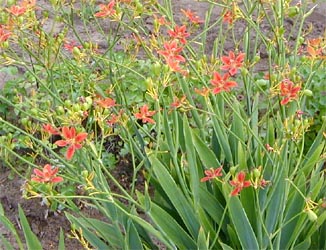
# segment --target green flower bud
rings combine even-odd
[[[241,70],[241,74],[243,77],[248,75],[248,70],[246,68],[242,68]]]
[[[57,106],[56,109],[56,113],[59,115],[61,115],[65,113],[64,107],[62,106]]]
[[[255,57],[253,59],[254,62],[256,63],[260,61],[261,57],[259,55],[255,55]]]
[[[79,104],[75,104],[72,106],[72,110],[75,112],[77,112],[81,111],[81,108]]]
[[[92,105],[93,101],[93,100],[91,96],[87,96],[85,99],[87,104],[90,105]]]
[[[70,100],[66,99],[68,100],[65,100],[64,105],[66,108],[70,108],[72,104]]]
[[[30,111],[31,115],[35,116],[38,115],[38,109],[34,108],[30,109]]]
[[[303,92],[304,95],[309,96],[313,96],[313,92],[311,90],[307,89],[306,88]]]
[[[21,123],[24,127],[25,126],[28,124],[29,119],[26,117],[25,117],[21,119]]]
[[[269,80],[264,79],[260,79],[255,82],[258,86],[263,88],[267,86],[268,86],[269,82]]]
[[[253,175],[255,178],[259,178],[261,174],[261,170],[259,168],[255,168],[253,171]]]
[[[317,217],[316,213],[309,209],[309,210],[306,211],[307,215],[308,215],[308,219],[313,222],[317,220],[318,219],[318,215]]]
[[[157,76],[160,75],[162,68],[161,64],[159,62],[155,62],[152,66],[152,72],[155,73],[153,74]]]
[[[298,6],[292,6],[288,8],[288,16],[292,18],[293,17],[294,17],[299,13],[299,9]]]
[[[72,54],[76,57],[78,57],[82,54],[81,53],[78,47],[74,47],[72,51]]]
[[[299,44],[303,44],[305,40],[304,37],[300,36],[298,39]]]
[[[230,173],[232,176],[235,175],[237,168],[237,166],[233,166],[231,167],[230,168]]]

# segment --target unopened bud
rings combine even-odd
[[[309,209],[309,210],[304,211],[307,213],[308,217],[309,220],[313,222],[317,220],[318,219],[318,215],[317,217],[316,213]]]

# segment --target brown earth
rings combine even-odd
[[[26,200],[22,198],[22,193],[21,188],[25,181],[16,176],[12,179],[7,176],[11,173],[6,169],[0,166],[0,200],[8,217],[15,225],[17,229],[21,231],[18,218],[18,203],[22,206],[31,225],[33,232],[39,237],[42,242],[44,249],[57,249],[58,241],[58,233],[61,226],[66,234],[66,250],[83,249],[77,240],[69,238],[70,226],[68,222],[62,214],[49,213],[46,207],[41,205],[41,200]],[[322,35],[326,30],[326,2],[322,0],[316,2],[318,5],[313,15],[307,19],[313,25],[314,29],[311,34],[311,37],[317,37]],[[180,9],[191,9],[197,11],[198,16],[204,18],[207,10],[207,4],[203,2],[199,2],[191,0],[175,0],[173,3],[173,9],[176,14],[176,20],[181,17]],[[9,80],[13,78],[4,72],[0,72],[0,89]],[[208,33],[207,42],[208,45],[212,44],[217,34],[217,29],[213,29]],[[2,233],[14,244],[14,239],[4,228],[0,222],[0,233]],[[91,31],[92,38],[101,45],[101,36],[94,31]],[[213,19],[220,15],[220,9],[216,8],[212,15]],[[237,29],[237,33],[241,34],[244,28],[244,24],[240,23]],[[85,30],[81,23],[76,22],[77,30]],[[45,7],[49,6],[46,1],[38,1],[39,5]],[[93,214],[94,211],[85,211],[89,214]],[[289,22],[287,24],[291,29],[291,23]],[[55,27],[59,30],[62,27]],[[231,42],[228,46],[232,46]],[[212,48],[210,46],[208,50]],[[17,248],[17,245],[13,245]]]

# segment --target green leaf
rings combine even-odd
[[[77,218],[71,215],[72,214],[65,213],[69,221],[73,224],[75,224],[77,229],[82,229],[83,237],[85,237],[88,242],[95,248],[100,249],[108,249],[109,247],[107,244],[98,237],[96,231],[92,231],[95,230],[91,226],[87,220],[83,220],[82,218]],[[108,241],[110,236],[110,235],[107,234],[107,235],[104,239]],[[89,230],[90,227],[93,230]],[[103,233],[105,232],[100,232]]]
[[[220,166],[221,165],[217,159],[215,155],[212,151],[202,140],[200,137],[198,137],[200,136],[193,131],[192,132],[193,143],[198,153],[199,157],[202,162],[206,167],[207,168],[215,168]]]
[[[234,225],[234,228],[237,234],[243,249],[260,249],[256,237],[241,203],[238,198],[239,197],[230,197],[230,199],[228,203],[229,213],[230,211],[230,217]]]
[[[300,231],[296,231],[302,229],[302,223],[304,223],[304,220],[300,220],[300,216],[296,215],[301,214],[304,207],[305,202],[302,196],[295,189],[291,189],[290,193],[293,193],[292,197],[288,197],[287,204],[287,208],[285,214],[284,221],[283,219],[283,224],[287,224],[282,228],[281,235],[280,246],[285,249],[289,249],[291,244],[292,244],[294,239],[300,234]],[[296,184],[302,193],[306,194],[305,187],[305,183],[306,179],[303,173],[299,178]]]
[[[18,244],[20,249],[23,249],[23,246],[19,236],[14,226],[11,222],[7,217],[3,216],[0,215],[0,223],[15,236],[15,238]]]
[[[179,224],[172,216],[163,209],[157,205],[153,203],[151,211],[148,213],[150,217],[153,221],[163,232],[168,238],[171,241],[180,249],[196,249],[196,244],[192,238],[189,235]]]
[[[152,164],[153,169],[158,181],[169,198],[182,219],[187,228],[193,237],[197,237],[199,230],[200,226],[197,217],[194,215],[196,214],[194,209],[179,188],[167,170],[167,168],[153,155],[149,157]]]
[[[208,246],[209,239],[206,239],[206,236],[203,228],[201,227],[199,231],[197,242],[197,249],[204,250],[208,250],[209,248],[209,244]]]
[[[126,244],[124,249],[137,249],[142,250],[143,248],[142,243],[136,228],[133,221],[130,219],[129,218],[128,223],[126,235],[128,237],[125,237]]]
[[[4,236],[0,234],[0,249],[13,250],[15,249],[13,247],[6,238],[4,238]],[[2,248],[3,247],[5,248]]]
[[[218,200],[210,193],[205,189],[204,188],[200,188],[200,194],[199,192],[200,197],[200,201],[199,205],[210,215],[215,222],[219,225],[223,223],[222,229],[225,233],[226,231],[226,223],[222,221],[223,217],[224,208]],[[227,214],[225,218],[228,218]]]
[[[285,182],[284,178],[285,173],[283,173],[275,182],[273,185],[272,190],[269,194],[270,196],[270,200],[268,204],[266,204],[266,215],[265,224],[267,231],[267,235],[265,235],[263,240],[264,243],[263,248],[266,248],[267,244],[269,244],[269,238],[270,236],[273,232],[279,220],[282,207],[282,203],[284,202],[285,190]]]
[[[233,248],[225,244],[226,243],[219,242],[220,246],[221,244],[222,250],[233,250]]]
[[[309,237],[307,238],[302,242],[296,245],[293,249],[294,250],[308,250],[310,248],[311,242],[311,238]]]
[[[30,250],[42,250],[42,246],[36,235],[33,233],[30,227],[26,217],[20,205],[18,205],[18,210],[20,222],[23,230],[24,235],[26,240],[27,248]]]
[[[200,185],[199,178],[199,171],[202,171],[203,168],[197,164],[196,157],[195,149],[193,144],[194,144],[192,139],[191,132],[186,116],[184,116],[183,124],[184,130],[184,134],[186,149],[188,166],[190,177],[190,184],[192,195],[193,193],[195,207],[197,205],[199,201],[199,193],[198,195],[199,189],[199,183]]]
[[[60,228],[59,242],[58,249],[59,250],[65,250],[64,234],[63,230],[61,229],[63,228]]]

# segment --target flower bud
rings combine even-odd
[[[72,106],[72,110],[75,112],[79,112],[81,109],[81,108],[79,104],[75,104]]]
[[[317,217],[316,213],[309,209],[309,210],[304,211],[307,213],[308,217],[309,220],[313,222],[317,220],[318,219],[318,215]]]
[[[65,100],[64,105],[66,108],[70,108],[72,104],[70,100],[66,99],[68,100]]]
[[[75,57],[79,57],[81,54],[81,53],[78,47],[73,47],[72,53]]]
[[[259,178],[261,174],[261,170],[259,168],[255,168],[253,171],[253,175],[255,178]]]
[[[28,124],[28,120],[30,120],[26,117],[25,117],[21,119],[21,123],[24,127],[25,126]]]
[[[298,6],[292,6],[288,8],[288,16],[292,18],[293,17],[294,17],[299,13],[299,9]]]
[[[65,113],[65,111],[63,107],[64,106],[57,106],[56,109],[56,113],[59,115],[61,115]]]
[[[233,166],[229,168],[231,169],[229,170],[231,175],[233,175],[231,176],[235,175],[237,168],[237,166]]]
[[[313,92],[311,90],[307,89],[306,88],[303,92],[304,95],[309,96],[313,96]]]
[[[244,77],[248,75],[248,70],[245,68],[241,68],[241,75]]]

